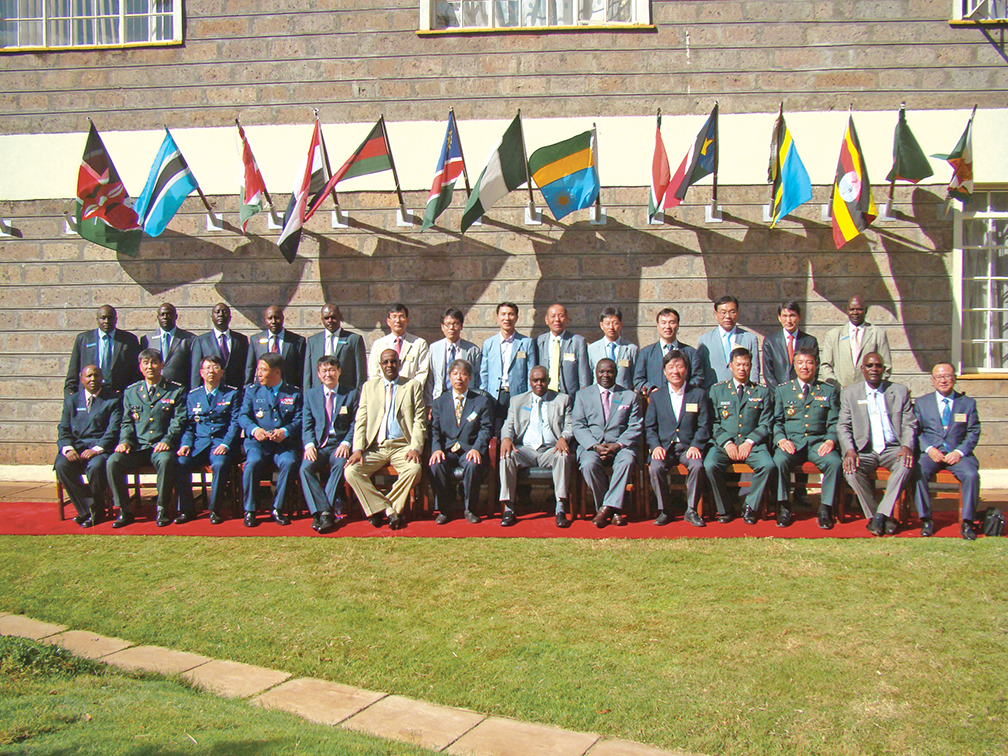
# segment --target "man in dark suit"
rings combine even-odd
[[[654,524],[661,527],[672,521],[668,489],[670,471],[680,464],[687,466],[685,521],[696,527],[706,527],[697,510],[702,490],[703,454],[710,440],[711,426],[711,411],[707,394],[701,387],[688,387],[689,365],[687,356],[679,350],[671,350],[663,359],[667,390],[656,390],[650,395],[644,424],[647,444],[651,452],[649,471],[652,487],[657,498],[659,513]]]
[[[316,359],[316,385],[306,391],[302,421],[302,439],[304,443],[304,456],[300,468],[300,477],[305,498],[313,517],[313,529],[320,533],[329,533],[337,527],[336,517],[344,512],[343,490],[344,467],[352,449],[354,426],[360,393],[355,386],[343,387],[341,379],[341,363],[334,354],[323,354]],[[344,355],[352,362],[354,358],[353,351],[345,350]],[[323,487],[323,477],[327,472],[328,477]]]
[[[301,390],[306,347],[304,337],[284,328],[284,313],[282,308],[277,305],[272,305],[266,309],[264,317],[267,329],[251,337],[245,369],[245,384],[251,384],[256,379],[257,367],[262,356],[268,353],[279,353],[283,359],[282,372],[282,382]]]
[[[587,343],[582,336],[568,332],[567,327],[569,319],[566,307],[561,304],[553,304],[548,308],[545,318],[549,331],[536,338],[536,349],[539,364],[546,367],[549,378],[549,389],[570,395],[573,400],[580,389],[593,383],[587,351]]]
[[[960,483],[962,500],[961,536],[970,541],[977,539],[973,519],[979,499],[980,481],[978,460],[973,453],[980,437],[981,427],[975,401],[954,389],[956,378],[954,367],[948,363],[939,363],[932,368],[931,380],[936,392],[917,398],[914,403],[914,413],[920,425],[918,441],[922,453],[917,473],[916,500],[919,517],[931,517],[930,497],[928,482],[936,472],[947,468]]]
[[[221,381],[225,386],[240,387],[245,385],[245,369],[249,346],[249,337],[230,329],[231,311],[227,304],[220,302],[214,306],[211,315],[213,329],[197,337],[192,346],[190,385],[193,389],[199,388],[203,382],[201,371],[204,358],[212,355],[219,357],[224,365],[224,373]]]
[[[773,331],[763,340],[762,373],[765,384],[772,389],[779,385],[793,381],[797,376],[793,365],[794,355],[798,348],[812,349],[818,367],[819,349],[816,338],[800,329],[801,307],[796,301],[785,301],[778,308],[778,319],[783,329]]]
[[[121,398],[104,385],[101,370],[95,365],[88,365],[81,371],[79,392],[65,397],[62,415],[58,428],[58,453],[54,465],[56,476],[66,491],[77,512],[74,521],[84,529],[100,522],[104,508],[107,481],[106,464],[108,456],[118,439],[122,413]],[[82,475],[87,476],[89,486],[85,487]]]
[[[451,518],[457,490],[453,471],[460,466],[463,470],[464,514],[468,522],[475,524],[481,521],[476,511],[480,489],[489,461],[489,443],[493,428],[495,405],[485,393],[469,389],[474,367],[465,359],[456,359],[447,367],[451,389],[441,394],[432,405],[430,470],[438,524],[446,524]]]
[[[210,522],[215,525],[223,522],[221,497],[237,457],[239,437],[238,415],[241,403],[241,389],[222,383],[225,372],[222,359],[212,354],[203,358],[200,370],[202,385],[190,391],[187,397],[187,422],[177,454],[178,465],[179,514],[175,524],[183,524],[195,517],[192,489],[192,474],[195,467],[209,464],[213,474],[208,508]]]
[[[578,444],[577,455],[580,470],[591,492],[596,512],[593,523],[601,529],[611,522],[618,526],[626,523],[622,510],[626,486],[635,464],[637,448],[642,433],[642,420],[640,406],[635,391],[615,384],[617,366],[612,360],[605,358],[596,365],[596,383],[581,390],[575,399],[572,415],[573,435]],[[606,467],[612,467],[611,481],[607,478]]]
[[[658,335],[658,341],[639,350],[635,363],[634,374],[634,387],[636,391],[646,395],[667,384],[664,372],[664,358],[672,350],[679,350],[688,361],[690,387],[701,387],[703,380],[703,366],[699,361],[696,349],[679,341],[677,337],[680,324],[680,314],[673,308],[664,308],[657,313],[656,319]]]
[[[896,501],[904,486],[911,481],[918,421],[913,412],[908,387],[884,380],[886,366],[879,352],[869,352],[862,360],[861,371],[864,379],[841,390],[838,435],[843,458],[843,470],[845,477],[857,495],[868,522],[867,529],[877,537],[895,533],[899,523],[891,516]],[[890,471],[883,500],[876,506],[873,473],[880,466]],[[922,519],[921,536],[933,535],[933,520]]]
[[[318,371],[320,357],[331,355],[338,359],[340,371],[339,388],[344,394],[352,389],[359,390],[367,378],[367,368],[366,351],[362,336],[341,327],[342,315],[340,308],[335,304],[327,303],[322,307],[321,314],[323,330],[307,338],[303,370],[303,378],[302,387],[305,392],[314,387],[320,385]]]
[[[745,463],[753,470],[751,483],[742,512],[745,523],[756,524],[763,493],[775,469],[768,445],[772,434],[774,411],[773,395],[770,390],[749,380],[753,359],[751,352],[743,346],[731,350],[729,366],[732,374],[732,379],[715,384],[709,391],[713,414],[712,445],[704,460],[704,468],[713,490],[719,522],[730,522],[733,518],[723,477],[725,471],[734,463]]]
[[[108,459],[106,469],[119,515],[112,528],[120,528],[131,524],[135,518],[129,506],[129,498],[125,479],[129,471],[145,464],[152,464],[157,474],[157,495],[156,524],[161,528],[171,523],[169,508],[172,502],[177,469],[176,454],[184,428],[186,392],[182,385],[166,380],[162,374],[163,359],[158,349],[146,348],[139,353],[139,366],[143,379],[126,388],[122,401],[123,413],[118,445]]]
[[[177,310],[171,303],[162,303],[157,310],[158,329],[145,335],[140,342],[141,349],[151,348],[159,351],[164,361],[163,375],[166,380],[182,385],[186,389],[190,389],[192,345],[196,338],[195,334],[177,327]]]
[[[291,475],[296,472],[301,457],[302,395],[298,389],[284,381],[285,360],[279,353],[266,352],[259,358],[256,370],[256,383],[246,387],[239,416],[239,424],[245,434],[245,464],[243,476],[245,527],[257,526],[255,496],[262,468],[271,462],[278,468],[277,483],[271,515],[274,521],[281,526],[290,525],[290,518],[283,512],[287,486]]]
[[[75,339],[68,366],[64,389],[67,395],[75,394],[79,388],[79,376],[85,366],[92,365],[98,366],[104,376],[103,385],[114,393],[121,394],[126,387],[140,379],[138,367],[139,341],[134,334],[117,328],[117,311],[107,303],[97,310],[97,328],[79,333]]]

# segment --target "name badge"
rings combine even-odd
[[[461,448],[461,446],[457,441],[450,449],[450,451],[454,452],[458,452]]]
[[[231,401],[230,399],[226,400],[225,400],[217,402],[217,406],[220,407],[225,407],[230,405]]]
[[[698,403],[685,403],[685,412],[698,412]]]
[[[868,402],[865,398],[865,400],[859,400],[858,399],[857,404],[861,405],[865,405],[869,403]]]
[[[524,351],[518,351],[516,354],[515,358],[518,359],[526,359],[526,352]]]
[[[346,405],[340,407],[338,414],[340,415],[344,415],[348,414],[348,409]]]
[[[264,345],[268,344],[268,338],[260,338],[259,341],[259,345]]]
[[[626,368],[630,367],[630,360],[624,358],[617,361],[617,366],[622,368]]]
[[[572,353],[566,353],[563,355],[563,359],[566,363],[566,361],[572,362],[576,361],[576,355]]]
[[[470,415],[465,419],[468,421],[472,421],[476,419],[478,414],[474,411],[470,413]]]
[[[762,401],[762,397],[748,397],[751,401],[756,402]]]
[[[954,413],[954,422],[967,422],[967,417],[966,413]]]

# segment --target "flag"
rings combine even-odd
[[[906,120],[905,105],[901,105],[894,135],[893,156],[893,165],[885,180],[892,183],[898,180],[906,181],[914,184],[933,175],[930,163],[917,142]]]
[[[973,192],[972,124],[976,111],[975,106],[966,128],[953,151],[945,158],[953,169],[953,175],[947,190],[949,197],[957,199],[964,203],[969,199]]]
[[[364,141],[338,171],[334,173],[305,216],[305,220],[309,219],[316,211],[330,190],[334,189],[338,182],[342,180],[392,169],[391,155],[387,148],[387,141],[385,136],[383,116],[381,117]]]
[[[519,113],[506,130],[497,148],[490,155],[467,202],[461,224],[461,229],[463,233],[491,207],[511,191],[524,185],[528,178],[525,160],[521,118]]]
[[[595,130],[593,129],[564,141],[538,149],[529,156],[528,167],[533,180],[540,190],[555,219],[559,220],[571,212],[589,207],[595,202],[600,189],[600,185],[594,153],[596,139]]]
[[[321,129],[317,118],[315,124],[305,165],[294,188],[283,218],[283,227],[277,242],[282,253],[289,263],[293,263],[296,256],[303,225],[307,218],[306,207],[318,205],[327,192],[325,162],[321,145]]]
[[[836,247],[840,248],[863,232],[875,219],[878,213],[871,191],[871,187],[852,116],[849,116],[849,120],[839,157],[832,198],[832,218],[833,236]]]
[[[179,209],[186,198],[198,185],[183,156],[166,127],[166,134],[149,174],[145,185],[136,203],[136,211],[145,232],[152,237],[159,236]]]
[[[78,175],[76,211],[76,225],[78,234],[84,239],[117,252],[121,252],[132,257],[137,255],[142,234],[136,212],[128,205],[129,196],[97,131],[92,122],[90,127]]]
[[[664,208],[676,207],[684,200],[688,188],[703,178],[714,173],[716,182],[718,148],[717,141],[717,128],[718,106],[716,103],[709,117],[671,180],[665,196]]]
[[[661,211],[664,198],[671,179],[670,167],[661,134],[661,115],[659,110],[657,118],[654,153],[652,163],[652,177],[649,198],[648,218],[650,222]]]
[[[242,127],[236,120],[236,125],[238,130],[239,144],[243,166],[239,197],[239,210],[241,226],[243,232],[247,231],[247,222],[253,216],[262,211],[266,189],[264,181]]]
[[[437,218],[450,204],[455,183],[464,170],[464,161],[453,112],[449,112],[448,123],[443,146],[439,156],[436,172],[427,204],[421,231],[433,226]]]
[[[812,189],[809,176],[802,162],[784,119],[782,105],[772,136],[770,159],[768,173],[768,182],[773,185],[772,213],[771,228],[802,204],[812,200]]]

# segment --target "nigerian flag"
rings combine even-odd
[[[478,179],[466,205],[462,219],[461,229],[463,233],[491,207],[510,192],[526,183],[527,177],[520,112],[505,132],[498,147],[489,157],[483,170]]]

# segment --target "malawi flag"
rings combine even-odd
[[[236,120],[239,140],[239,148],[241,153],[243,168],[239,199],[239,212],[242,231],[246,232],[248,219],[262,211],[266,192],[264,180],[255,159],[242,127]]]
[[[953,175],[947,190],[949,197],[955,198],[964,203],[970,198],[973,192],[973,164],[972,141],[972,126],[976,111],[975,105],[965,130],[953,151],[945,158],[953,169]]]
[[[339,170],[334,173],[306,215],[306,220],[312,216],[324,199],[325,195],[336,186],[339,181],[392,169],[391,155],[388,149],[383,116],[378,121],[364,141]]]
[[[464,172],[464,159],[453,112],[450,111],[444,143],[440,153],[435,175],[426,208],[421,230],[425,230],[433,226],[436,220],[449,205],[451,201],[456,180]]]
[[[649,197],[648,217],[650,222],[662,209],[663,201],[671,179],[670,167],[661,134],[661,115],[659,110],[657,118],[654,153],[652,163],[652,176]]]
[[[317,206],[327,192],[325,163],[321,145],[321,131],[319,122],[316,120],[305,165],[298,179],[284,215],[283,228],[277,242],[282,253],[289,263],[293,263],[296,256],[308,205]]]
[[[134,257],[138,254],[141,232],[136,212],[127,204],[129,197],[93,123],[90,126],[77,181],[76,225],[79,235],[86,240],[115,251]]]
[[[528,163],[529,172],[541,192],[555,219],[559,220],[571,212],[589,207],[595,202],[600,190],[600,185],[595,157],[595,131],[593,129],[561,142],[538,149],[529,156]]]
[[[520,112],[506,130],[497,149],[490,154],[465,207],[460,228],[463,233],[491,207],[511,191],[520,187],[528,181],[525,159],[521,118]]]
[[[928,159],[920,147],[907,122],[905,105],[901,105],[894,135],[893,156],[893,165],[885,180],[892,183],[898,180],[905,181],[914,184],[933,175],[933,170]]]
[[[877,218],[877,210],[871,191],[870,182],[864,162],[852,116],[850,116],[839,157],[832,198],[832,219],[833,237],[837,250],[860,234]]]
[[[809,176],[802,162],[784,119],[782,105],[772,137],[768,175],[768,182],[772,184],[772,213],[771,228],[802,204],[811,201],[813,195]]]
[[[680,204],[685,198],[688,188],[706,176],[714,174],[716,178],[718,159],[717,130],[718,107],[716,103],[711,113],[690,149],[671,180],[665,196],[664,208],[674,207]]]

